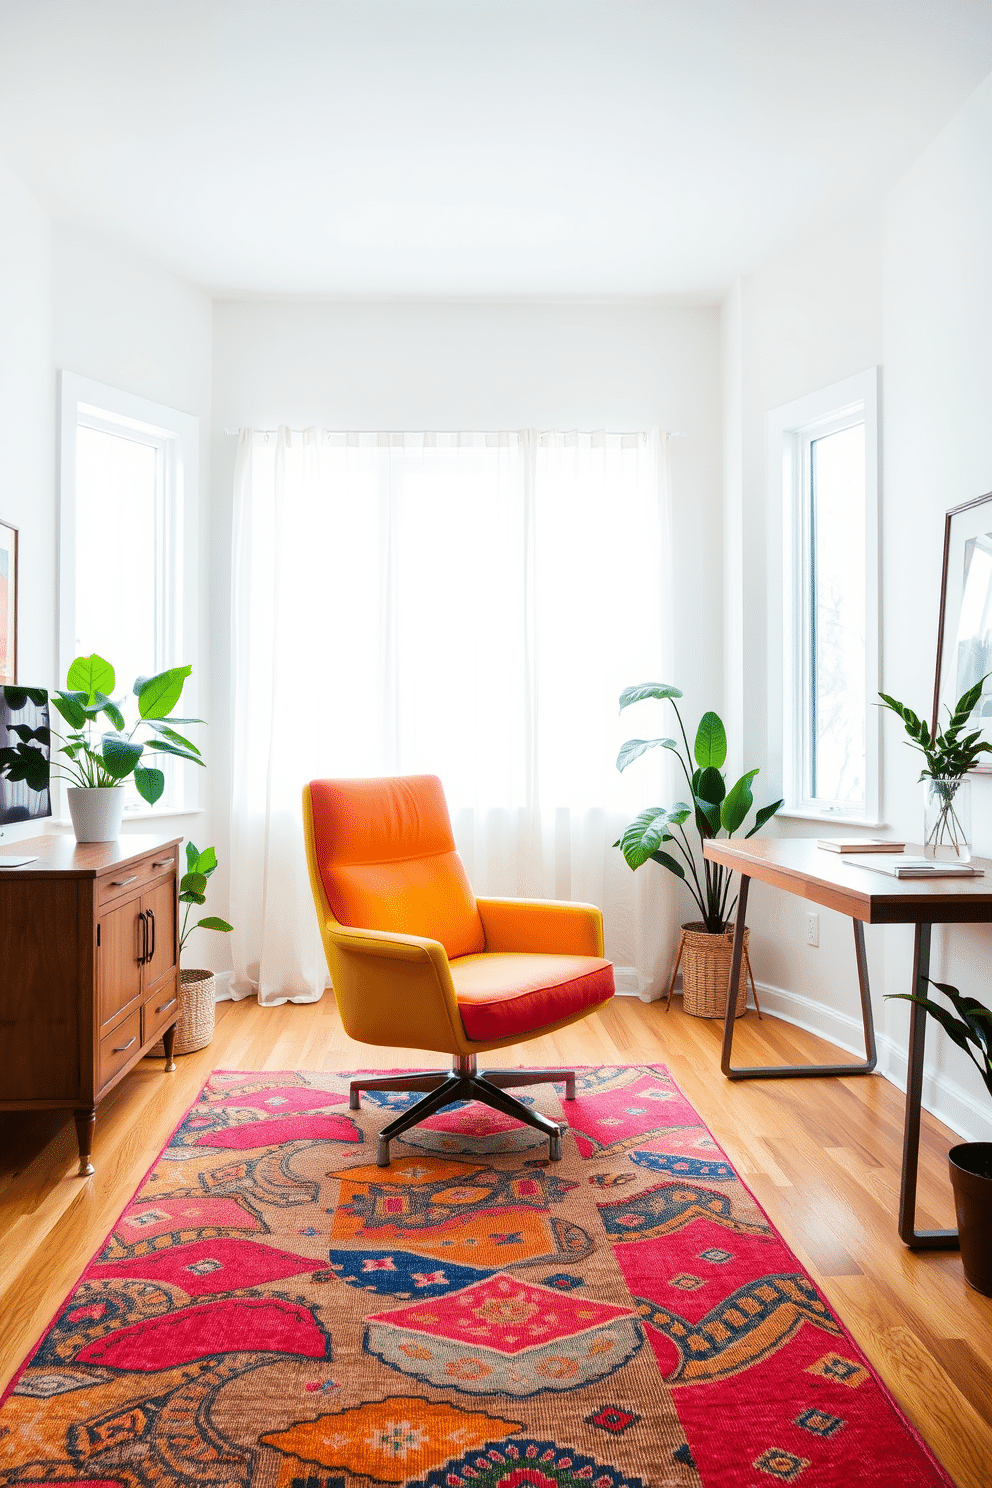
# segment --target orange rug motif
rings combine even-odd
[[[927,1488],[950,1483],[663,1068],[638,1065],[580,1073],[575,1102],[563,1102],[561,1087],[534,1086],[521,1097],[572,1128],[561,1163],[549,1164],[541,1134],[475,1104],[450,1106],[393,1144],[389,1169],[374,1165],[377,1130],[418,1096],[368,1092],[350,1113],[347,1074],[215,1072],[0,1404],[0,1486],[129,1488],[369,1488],[370,1483],[435,1488],[765,1488],[775,1481],[807,1488],[847,1488],[857,1482]]]

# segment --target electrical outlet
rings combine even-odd
[[[806,916],[806,944],[810,947],[818,947],[819,943],[819,917],[817,913],[813,912],[808,912]]]

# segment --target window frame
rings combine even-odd
[[[198,508],[199,418],[67,371],[59,373],[58,614],[58,683],[61,687],[75,653],[76,619],[76,510],[77,432],[80,425],[123,437],[135,437],[156,450],[158,503],[155,520],[164,555],[161,574],[155,575],[155,643],[176,658],[164,665],[190,662],[194,668],[183,692],[183,713],[199,715],[198,576]],[[180,814],[199,809],[199,772],[182,763],[176,770],[166,770],[166,795],[153,807],[128,805],[126,819]]]
[[[785,801],[779,816],[877,827],[881,825],[880,731],[877,704],[880,679],[880,603],[878,367],[874,368],[771,411],[767,417],[768,508],[770,532],[780,525],[782,534],[780,603],[769,593],[769,739],[773,750],[772,769],[777,775]],[[863,422],[865,438],[865,797],[863,806],[852,807],[814,800],[808,793],[810,736],[809,616],[810,538],[809,453],[813,440]]]

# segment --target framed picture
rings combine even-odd
[[[0,686],[15,683],[17,679],[17,529],[0,520]]]
[[[947,713],[966,690],[992,671],[992,492],[947,512],[945,522],[942,582],[932,721],[934,731],[938,721],[947,722]],[[992,680],[990,676],[971,719],[971,729],[980,728],[985,738],[992,744]],[[992,763],[976,767],[981,773],[992,773]]]

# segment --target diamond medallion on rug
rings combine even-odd
[[[663,1068],[638,1066],[580,1072],[574,1103],[546,1084],[523,1092],[525,1100],[573,1129],[557,1165],[529,1130],[475,1104],[454,1106],[393,1144],[390,1168],[374,1164],[376,1133],[395,1114],[397,1099],[363,1098],[363,1111],[346,1114],[348,1074],[215,1072],[0,1404],[0,1488],[86,1484],[91,1488],[361,1488],[374,1484],[440,1488],[755,1488],[775,1480],[808,1488],[843,1488],[860,1481],[914,1488],[948,1488],[950,1481],[898,1411],[869,1365]]]

